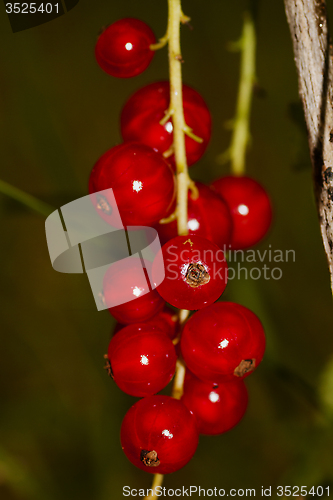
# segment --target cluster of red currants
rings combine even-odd
[[[178,470],[188,462],[196,450],[199,434],[218,434],[228,431],[240,421],[247,407],[247,391],[243,381],[261,362],[265,347],[265,338],[262,325],[254,313],[239,304],[227,302],[214,302],[222,295],[227,283],[227,265],[222,248],[241,249],[255,244],[267,233],[271,220],[271,205],[265,190],[252,178],[228,176],[214,182],[211,187],[196,182],[197,196],[188,191],[188,236],[177,236],[176,221],[161,225],[160,221],[175,211],[175,163],[173,155],[173,120],[162,121],[169,104],[169,83],[163,81],[146,86],[135,93],[126,103],[121,114],[121,130],[124,142],[110,149],[97,161],[90,175],[89,190],[97,211],[107,222],[116,201],[124,226],[154,226],[164,244],[162,250],[166,278],[153,290],[145,274],[154,277],[158,271],[155,259],[143,274],[141,260],[133,258],[129,269],[113,263],[105,274],[102,291],[107,305],[119,294],[119,284],[133,295],[134,299],[108,309],[118,322],[106,356],[108,370],[117,385],[128,394],[141,398],[126,414],[121,429],[121,441],[124,452],[133,464],[144,470],[164,474]],[[125,78],[139,74],[149,65],[154,53],[149,47],[155,43],[155,36],[146,24],[139,20],[128,18],[116,22],[104,30],[97,41],[96,56],[99,65],[110,75]],[[184,85],[183,92],[185,121],[202,142],[197,142],[190,137],[186,138],[187,164],[192,165],[203,155],[211,136],[211,117],[203,98],[194,90]],[[177,357],[181,357],[187,366],[182,399],[156,394],[169,383],[175,373]],[[179,325],[179,314],[165,302],[176,308],[196,311],[184,325]],[[115,201],[107,196],[102,199],[95,193],[109,188],[113,190]]]

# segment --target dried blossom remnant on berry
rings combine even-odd
[[[107,25],[103,25],[99,30],[97,34],[97,40],[101,34],[111,25],[109,24]]]
[[[203,265],[198,263],[192,263],[188,265],[187,271],[185,276],[185,280],[191,287],[195,288],[199,286],[207,284],[210,280],[210,276]]]
[[[112,378],[113,380],[113,374],[110,361],[107,354],[104,355],[105,363],[104,368],[107,372],[108,376]]]
[[[109,215],[112,213],[112,209],[111,207],[104,196],[100,195],[96,195],[97,201],[97,208],[107,215]]]
[[[98,298],[100,301],[102,305],[106,307],[105,297],[103,292],[99,292],[98,294]]]
[[[253,359],[249,359],[243,360],[241,362],[234,371],[234,375],[238,377],[241,377],[250,372],[253,371],[256,365],[256,361],[253,357]]]
[[[146,450],[141,450],[140,457],[140,459],[144,464],[145,465],[149,467],[156,467],[160,465],[160,460],[158,459],[157,452],[154,450],[150,451]]]

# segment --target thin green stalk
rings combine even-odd
[[[2,180],[0,180],[0,192],[7,196],[12,198],[26,206],[28,208],[46,217],[56,209],[53,207],[39,200],[33,196],[21,190]]]
[[[227,152],[219,156],[217,160],[223,163],[228,159],[231,164],[231,172],[235,175],[244,175],[245,171],[245,164],[246,152],[250,137],[250,115],[253,92],[253,88],[256,78],[255,60],[256,48],[256,37],[254,20],[250,12],[245,12],[243,28],[241,39],[233,46],[241,51],[241,60],[240,79],[235,118],[232,123],[233,132],[230,147]]]

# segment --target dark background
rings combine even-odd
[[[252,140],[246,169],[269,189],[275,208],[274,225],[267,239],[259,245],[259,249],[295,250],[296,262],[282,263],[282,280],[231,280],[223,298],[243,303],[259,315],[267,331],[267,354],[260,368],[248,380],[250,401],[247,414],[239,426],[224,436],[202,437],[195,457],[184,469],[164,479],[167,488],[196,485],[207,488],[257,488],[281,485],[333,486],[333,423],[333,368],[332,307],[328,272],[320,235],[312,189],[311,168],[298,103],[297,85],[291,43],[282,0],[271,0],[259,4],[257,74],[262,96],[254,98],[251,124]],[[148,488],[153,477],[134,468],[122,452],[119,441],[119,429],[123,416],[135,399],[123,394],[103,372],[103,360],[113,323],[108,311],[97,312],[86,276],[59,274],[51,268],[45,238],[44,219],[1,193],[0,198],[1,222],[0,257],[1,261],[0,428],[0,498],[4,500],[79,500],[122,498],[122,487]],[[94,60],[94,46],[99,28],[125,16],[138,17],[149,23],[159,38],[166,29],[167,1],[158,0],[111,2],[81,0],[67,15],[32,29],[13,34],[4,9],[0,9],[0,131],[1,157],[0,178],[56,207],[87,194],[87,181],[92,166],[102,153],[120,141],[119,112],[128,95],[145,84],[168,76],[167,49],[159,50],[147,71],[134,79],[118,80],[106,75]],[[216,157],[227,148],[231,137],[224,124],[234,116],[239,74],[239,54],[226,51],[227,43],[240,37],[245,1],[184,0],[183,9],[192,19],[193,30],[182,28],[183,80],[201,92],[211,109],[214,127],[212,141],[204,158],[190,170],[192,177],[208,182],[229,170],[217,164]]]

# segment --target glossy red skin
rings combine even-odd
[[[124,226],[151,226],[165,216],[173,203],[175,196],[175,184],[174,175],[169,165],[161,155],[146,145],[138,143],[124,143],[109,150],[97,161],[91,173],[89,181],[89,190],[94,206],[98,206],[93,194],[98,191],[112,188],[120,215]],[[108,216],[99,210],[103,218],[107,221]],[[114,209],[112,201],[108,199],[109,205]]]
[[[228,208],[225,202],[209,187],[197,181],[195,184],[199,191],[199,195],[197,199],[193,199],[189,189],[188,196],[188,226],[189,234],[203,237],[214,243],[222,249],[227,250],[231,241],[232,227],[232,219]],[[177,220],[166,224],[157,224],[155,227],[159,233],[160,239],[162,244],[177,236]],[[193,224],[198,225],[197,229]]]
[[[205,239],[198,236],[179,236],[166,243],[161,249],[163,256],[165,268],[165,278],[157,288],[158,293],[168,302],[175,307],[180,309],[195,310],[203,308],[216,301],[224,291],[227,283],[227,264],[222,250],[213,243]],[[204,267],[210,276],[210,282],[192,288],[185,280],[185,273],[190,263],[201,263]],[[155,275],[155,260],[153,266],[153,280]]]
[[[111,304],[113,298],[120,298],[132,290],[137,289],[141,289],[141,296],[137,297],[133,294],[133,300],[113,307],[109,307],[109,311],[116,320],[123,324],[128,324],[142,322],[148,320],[164,307],[165,302],[161,297],[156,290],[149,290],[147,279],[142,277],[142,267],[141,260],[133,258],[129,269],[123,269],[117,261],[109,267],[103,279],[103,292],[106,305]]]
[[[168,109],[170,100],[170,89],[168,81],[161,81],[146,86],[140,89],[128,99],[121,113],[121,133],[125,141],[139,141],[147,144],[161,153],[167,151],[171,146],[173,142],[172,120],[170,118],[164,126],[159,123],[165,115],[165,111]],[[201,144],[186,136],[185,141],[186,153],[188,166],[190,166],[199,160],[205,152],[211,136],[211,117],[207,106],[200,94],[190,87],[183,85],[183,96],[184,114],[185,120],[188,126],[193,129],[193,133],[204,140]],[[174,155],[167,159],[174,165]]]
[[[100,34],[95,47],[95,56],[99,65],[105,72],[114,77],[125,78],[133,77],[143,72],[149,65],[154,55],[154,51],[150,50],[149,46],[156,42],[155,36],[150,27],[145,23],[140,20],[132,18],[124,18],[110,25]],[[127,43],[132,45],[131,50],[126,50]]]
[[[127,326],[111,339],[108,350],[108,355],[114,380],[121,390],[130,395],[137,397],[144,397],[152,395],[163,389],[170,381],[175,371],[177,357],[173,343],[164,332],[144,323]]]
[[[228,206],[230,211],[233,223],[233,229],[231,241],[231,249],[244,249],[252,246],[258,243],[267,233],[271,224],[272,218],[272,209],[270,200],[266,191],[258,182],[251,178],[244,176],[226,176],[213,182],[212,186],[215,190],[224,200]],[[240,213],[239,207],[243,205],[247,207],[248,213],[244,215]]]
[[[140,400],[131,407],[125,416],[121,428],[121,444],[126,455],[133,464],[146,472],[154,474],[166,474],[174,472],[186,465],[193,456],[197,448],[199,435],[196,426],[196,422],[194,417],[182,402],[168,396],[156,395]],[[146,466],[140,459],[141,450],[156,451],[161,464],[156,467]]]
[[[196,377],[187,370],[184,385],[184,392],[181,400],[196,418],[198,430],[200,434],[211,435],[217,435],[228,431],[238,424],[244,415],[248,404],[248,393],[245,384],[242,380],[238,380],[217,384],[202,381]]]
[[[230,302],[218,302],[194,314],[186,324],[181,337],[181,352],[189,370],[202,380],[218,383],[240,378],[233,373],[238,366],[242,360],[255,359],[255,369],[259,365],[263,357],[265,349],[265,336],[261,322],[255,314],[244,306]],[[242,378],[244,378],[253,372],[247,372]]]
[[[167,305],[165,305],[164,308],[148,320],[143,323],[145,324],[158,329],[162,331],[172,340],[177,336],[179,322],[177,313]],[[115,327],[113,334],[118,333],[125,326],[119,323]]]

